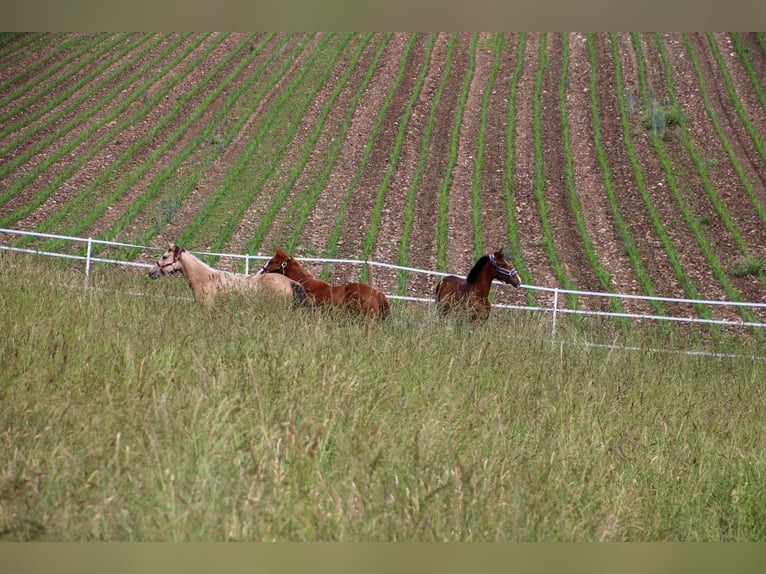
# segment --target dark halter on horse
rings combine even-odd
[[[167,275],[165,268],[168,267],[172,267],[178,260],[178,256],[185,251],[184,249],[176,246],[173,252],[173,258],[171,262],[163,264],[160,264],[158,260],[156,264],[159,268],[160,274],[164,276]]]
[[[288,263],[292,260],[292,256],[288,256],[281,264],[279,268],[272,272],[283,274],[281,275],[286,275],[285,269]],[[260,273],[268,273],[267,268],[269,262],[267,261],[261,268]]]
[[[503,268],[499,267],[495,259],[494,254],[489,254],[489,259],[493,265],[497,273],[510,279],[518,275],[518,273],[515,267],[510,270]]]

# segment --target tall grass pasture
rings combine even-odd
[[[553,343],[548,317],[496,310],[484,326],[437,316],[428,306],[395,304],[389,322],[368,325],[348,318],[237,297],[208,310],[197,307],[180,277],[149,281],[141,271],[97,267],[86,291],[82,270],[43,260],[2,254],[0,260],[0,537],[5,540],[213,541],[766,541],[766,363],[762,344],[745,334],[719,336],[714,343],[697,340],[689,333],[661,334],[660,330],[563,323]],[[614,345],[658,349],[690,347],[737,357],[622,350]],[[585,346],[594,339],[613,345]]]

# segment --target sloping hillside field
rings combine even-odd
[[[188,249],[227,253],[272,253],[277,245],[297,255],[367,259],[465,275],[478,257],[503,245],[511,253],[525,284],[591,291],[766,303],[766,96],[766,42],[763,34],[199,34],[3,35],[0,52],[0,226],[159,247],[171,239]],[[382,272],[374,278],[391,293],[429,296],[432,283]],[[533,291],[501,290],[498,300],[519,303],[536,298]],[[673,315],[673,309],[628,301],[624,307]],[[133,251],[128,257],[152,262],[156,254]],[[746,320],[729,307],[711,313]],[[47,243],[4,236],[7,244]],[[570,306],[599,304],[571,298]]]

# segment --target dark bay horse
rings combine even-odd
[[[452,275],[445,277],[438,282],[435,289],[435,296],[437,304],[443,314],[447,314],[454,309],[461,309],[468,312],[472,318],[484,320],[489,317],[491,306],[488,298],[493,279],[518,287],[522,284],[517,271],[505,258],[502,249],[493,253],[482,256],[474,265],[465,279]]]
[[[213,268],[179,246],[169,243],[165,252],[158,260],[155,266],[149,271],[148,276],[153,279],[178,272],[182,273],[193,293],[196,302],[205,307],[211,306],[220,294],[233,291],[241,292],[270,293],[296,306],[302,306],[308,299],[305,289],[298,283],[282,276],[239,275]]]
[[[387,318],[390,313],[390,305],[385,293],[365,283],[350,283],[338,285],[332,285],[316,278],[295,259],[278,247],[275,254],[262,268],[258,274],[275,273],[280,273],[302,285],[305,289],[311,302],[316,306],[337,307],[368,317],[374,317]]]

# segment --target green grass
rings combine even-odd
[[[143,272],[96,266],[89,284],[105,290],[82,291],[83,268],[0,253],[0,315],[6,335],[0,340],[0,538],[7,540],[552,541],[643,540],[655,541],[766,540],[766,463],[762,417],[766,360],[620,351],[582,346],[584,333],[562,321],[559,344],[550,344],[548,320],[525,314],[494,314],[485,326],[472,326],[434,316],[426,306],[394,306],[390,322],[367,327],[351,320],[235,298],[208,312],[191,302],[183,279],[145,280]],[[604,341],[656,348],[685,346],[683,335],[666,342],[650,330],[627,333],[603,330]],[[741,335],[708,350],[756,354],[763,348]]]

